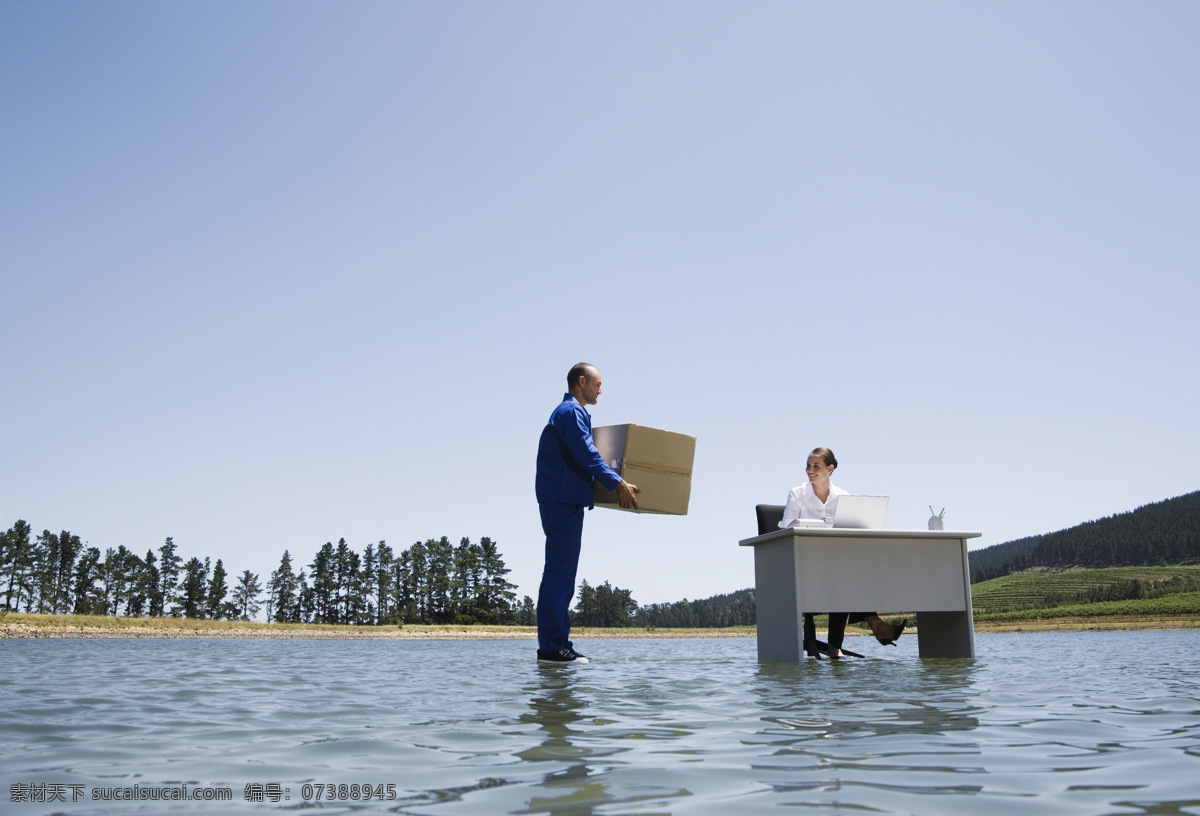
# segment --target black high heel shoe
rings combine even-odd
[[[892,628],[892,636],[888,638],[881,637],[872,626],[872,631],[878,642],[882,645],[891,645],[896,646],[895,641],[900,637],[907,626],[907,619],[904,619],[900,624],[896,625],[889,624]],[[881,619],[881,623],[885,623]]]
[[[818,640],[804,641],[804,648],[807,655],[818,660],[822,659],[822,655],[829,658],[829,648],[826,642]],[[860,658],[864,657],[863,655],[843,648],[842,651],[843,656]]]

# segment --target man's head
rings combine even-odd
[[[568,390],[582,405],[594,405],[601,393],[602,378],[600,373],[596,367],[588,363],[581,362],[572,367],[568,375]]]

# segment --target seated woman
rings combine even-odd
[[[828,448],[818,447],[808,457],[806,471],[809,482],[792,489],[789,493],[780,527],[788,528],[796,519],[811,519],[831,522],[834,517],[839,496],[849,493],[830,482],[830,478],[838,463],[835,456]],[[829,613],[828,653],[833,659],[845,656],[841,649],[846,623],[867,622],[876,638],[882,645],[893,645],[906,626],[906,621],[898,625],[888,624],[873,613]],[[807,654],[815,657],[819,656],[818,642],[815,636],[815,626],[813,614],[807,612],[804,616],[804,648]]]

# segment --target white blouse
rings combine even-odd
[[[835,486],[831,481],[828,498],[823,503],[815,494],[811,482],[805,482],[789,492],[780,528],[787,528],[795,519],[810,519],[832,521],[836,510],[839,496],[848,495],[848,491]]]

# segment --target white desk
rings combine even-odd
[[[840,529],[821,527],[801,527],[773,532],[740,541],[741,546],[754,547],[758,656],[761,661],[798,662],[803,658],[803,613],[894,611],[918,613],[918,645],[920,657],[975,657],[975,651],[967,540],[981,536],[980,532]]]

